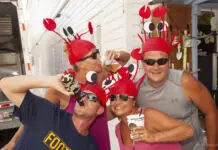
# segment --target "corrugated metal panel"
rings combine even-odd
[[[0,43],[4,43],[9,41],[13,39],[13,35],[11,34],[13,34],[12,27],[12,20],[11,16],[3,16],[5,17],[0,17]]]
[[[0,36],[8,36],[12,35],[12,20],[10,16],[6,16],[4,17],[0,17]]]
[[[17,57],[16,53],[0,53],[0,65],[15,65],[17,62]]]

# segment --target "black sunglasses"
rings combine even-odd
[[[159,65],[165,65],[168,61],[170,59],[166,58],[161,58],[156,60],[152,59],[143,59],[143,62],[150,66],[154,65],[157,61],[158,66]]]
[[[110,101],[112,102],[116,100],[119,95],[119,99],[123,101],[127,101],[129,98],[135,98],[132,96],[130,96],[126,94],[118,94],[120,95],[111,94],[110,97]]]
[[[98,49],[95,49],[97,50],[88,56],[82,58],[78,61],[83,61],[89,58],[96,59],[97,59],[97,55],[100,53]]]
[[[100,102],[97,96],[95,96],[97,95],[93,93],[81,92],[80,93],[79,98],[81,99],[86,96],[87,96],[88,100],[91,101],[95,102],[99,101]]]

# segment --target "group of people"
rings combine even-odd
[[[11,140],[2,150],[20,149],[21,150],[38,150],[45,149],[68,150],[72,149],[83,150],[110,150],[110,141],[107,121],[117,117],[120,121],[117,125],[115,130],[120,148],[120,150],[181,150],[216,150],[217,134],[218,134],[217,127],[217,110],[210,94],[203,84],[202,84],[187,71],[175,70],[170,69],[169,55],[172,49],[164,39],[158,37],[148,39],[143,45],[141,52],[137,50],[130,53],[123,51],[117,51],[109,50],[105,53],[109,60],[115,59],[122,67],[126,64],[131,56],[138,61],[141,61],[145,74],[137,83],[133,81],[128,77],[124,77],[120,79],[111,86],[108,94],[101,86],[102,82],[107,78],[110,72],[101,66],[99,51],[93,43],[87,40],[77,39],[73,40],[67,48],[69,61],[73,69],[75,80],[80,84],[81,90],[79,98],[85,105],[80,105],[70,92],[65,89],[61,81],[62,75],[38,77],[34,76],[20,76],[4,78],[0,81],[0,87],[4,94],[17,106],[16,115],[19,117],[22,124],[17,132]],[[127,117],[134,114],[144,115],[144,126],[129,128]],[[205,116],[207,136],[207,143],[204,139],[198,114],[199,109]],[[95,71],[98,75],[97,82],[93,84],[86,82],[86,74],[90,71]],[[30,90],[34,88],[48,88],[43,98],[33,94]],[[106,105],[108,99],[111,105]]]

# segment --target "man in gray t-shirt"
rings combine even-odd
[[[192,76],[192,74],[186,71],[169,70],[170,63],[169,62],[169,55],[174,48],[181,42],[175,39],[176,34],[170,38],[168,36],[168,28],[166,23],[161,24],[159,23],[157,27],[159,32],[157,37],[150,37],[154,35],[151,30],[151,29],[156,32],[156,28],[155,30],[149,26],[149,35],[147,30],[145,20],[151,15],[154,17],[160,17],[164,23],[164,14],[167,12],[165,6],[159,6],[152,11],[152,15],[148,5],[145,10],[144,6],[140,9],[139,14],[142,18],[142,22],[144,27],[144,39],[140,34],[138,35],[142,43],[142,49],[137,49],[133,50],[131,54],[134,59],[142,61],[142,65],[146,75],[146,77],[141,79],[139,83],[140,86],[138,95],[137,102],[140,107],[151,107],[162,111],[163,112],[176,119],[178,119],[188,123],[194,128],[195,132],[193,137],[181,142],[181,144],[185,150],[205,150],[207,147],[207,150],[215,150],[216,146],[218,123],[218,119],[216,106],[214,103],[210,94],[203,84],[200,83],[197,79]],[[198,116],[198,108],[205,115],[207,136],[207,144],[202,132],[200,122]]]
[[[176,33],[170,39],[167,33],[169,33],[167,24],[164,20],[164,15],[167,11],[166,6],[159,6],[151,12],[149,6],[144,6],[140,9],[139,14],[142,18],[142,22],[144,29],[144,40],[140,34],[138,35],[142,43],[142,49],[137,49],[133,50],[131,54],[134,59],[142,61],[142,65],[146,75],[146,77],[140,80],[139,85],[141,84],[138,95],[137,102],[140,107],[152,107],[161,111],[176,119],[184,121],[190,124],[194,128],[195,132],[193,137],[181,142],[181,144],[185,150],[205,150],[207,146],[207,150],[216,150],[216,146],[218,123],[218,119],[216,106],[213,101],[211,96],[207,89],[197,79],[193,77],[191,73],[185,71],[169,70],[170,63],[169,62],[169,55],[176,46],[180,44],[180,40],[176,39]],[[201,127],[198,116],[198,109],[204,113],[206,122],[207,140],[207,145],[203,135],[201,131]],[[163,21],[157,25],[157,29],[155,29],[156,25],[152,26],[146,23],[145,19],[149,18],[152,14],[152,17],[158,17]],[[152,31],[158,32],[157,37],[150,37],[154,35]]]
[[[142,65],[146,75],[145,79],[141,79],[142,83],[140,87],[137,102],[140,107],[151,107],[160,110],[165,113],[172,117],[186,122],[190,124],[194,128],[195,132],[194,136],[191,138],[182,142],[181,143],[184,149],[185,150],[206,150],[206,143],[203,135],[201,131],[201,127],[198,116],[198,108],[204,113],[206,122],[207,138],[208,145],[207,143],[208,150],[215,150],[217,127],[217,112],[216,107],[214,103],[210,94],[203,84],[193,77],[191,73],[184,71],[173,70],[169,70],[170,63],[169,62],[169,54],[172,49],[164,39],[156,37],[148,39],[143,46],[142,54],[136,51],[131,52],[133,57],[138,60],[142,60]],[[155,44],[160,46],[151,45],[152,43],[157,43]],[[167,47],[162,47],[164,45]]]

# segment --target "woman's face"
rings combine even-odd
[[[122,101],[122,96],[118,95],[116,95],[116,99],[112,101],[111,99],[110,102],[110,106],[113,113],[118,117],[122,117],[128,115],[132,113],[135,107],[135,99],[133,98],[128,97],[128,99],[124,101],[123,99]]]

